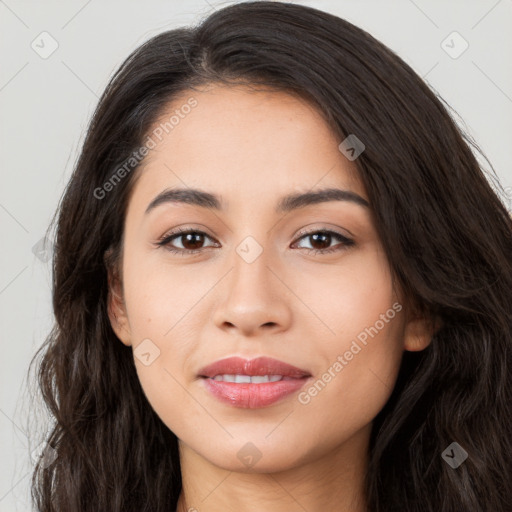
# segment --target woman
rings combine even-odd
[[[458,129],[439,99],[400,58],[364,31],[339,18],[312,8],[285,3],[247,2],[218,10],[197,27],[168,31],[146,42],[125,61],[103,94],[88,131],[81,155],[60,206],[56,237],[53,304],[57,323],[45,345],[39,376],[43,397],[56,421],[47,441],[57,454],[52,464],[39,464],[33,475],[33,495],[39,511],[319,511],[507,511],[512,503],[511,436],[512,220],[489,184],[469,146],[477,146]]]

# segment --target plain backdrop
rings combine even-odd
[[[28,364],[52,326],[50,256],[41,243],[77,157],[86,127],[99,97],[116,67],[141,43],[162,31],[198,22],[214,9],[232,3],[201,0],[148,0],[139,2],[123,0],[87,0],[47,1],[0,0],[0,184],[0,259],[0,512],[30,511],[29,490],[33,458],[38,455],[44,431],[30,432],[30,422],[43,412],[29,398]],[[510,165],[510,149],[512,137],[512,0],[460,0],[456,1],[400,0],[313,0],[297,2],[333,13],[365,29],[396,52],[452,106],[463,121],[462,126],[473,136],[493,165],[504,189],[503,201],[512,206],[512,171]]]

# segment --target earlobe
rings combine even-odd
[[[433,335],[437,332],[441,325],[439,320],[432,322],[430,319],[422,317],[418,317],[408,321],[405,327],[404,340],[404,349],[410,351],[422,351],[430,345]]]
[[[114,332],[121,342],[127,346],[131,346],[131,336],[127,314],[123,296],[121,283],[116,273],[109,270],[108,273],[108,292],[107,307],[110,323]]]

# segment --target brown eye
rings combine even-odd
[[[345,249],[350,246],[355,245],[354,241],[336,232],[328,230],[317,231],[319,230],[304,234],[299,238],[299,242],[302,240],[310,240],[311,247],[301,247],[304,249],[318,253],[327,253]],[[332,241],[336,239],[341,242],[337,246],[331,247]]]
[[[203,246],[206,239],[211,239],[206,233],[196,230],[179,230],[166,236],[156,245],[163,246],[168,250],[175,253],[189,254],[201,251],[200,250],[209,246]],[[173,245],[175,241],[180,241],[182,247],[176,247]]]
[[[309,235],[309,237],[312,241],[313,248],[322,250],[327,248],[330,247],[331,241],[332,238],[330,234],[326,233],[314,233],[316,234]]]
[[[180,235],[177,237],[182,239],[182,244],[186,250],[194,250],[199,248],[204,242],[204,235],[200,233],[193,232],[185,234]]]

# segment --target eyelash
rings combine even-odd
[[[177,249],[170,246],[170,242],[174,239],[189,234],[197,234],[204,235],[209,238],[212,238],[202,231],[191,229],[182,229],[180,228],[172,232],[163,236],[156,245],[163,247],[170,252],[176,254],[183,256],[197,253],[208,248],[203,248],[190,250],[186,249]],[[325,254],[340,251],[356,244],[354,241],[335,231],[318,229],[299,233],[297,242],[304,238],[316,234],[324,234],[333,235],[339,239],[342,242],[340,247],[335,246],[327,249],[316,249],[302,248],[309,252],[316,254]]]

